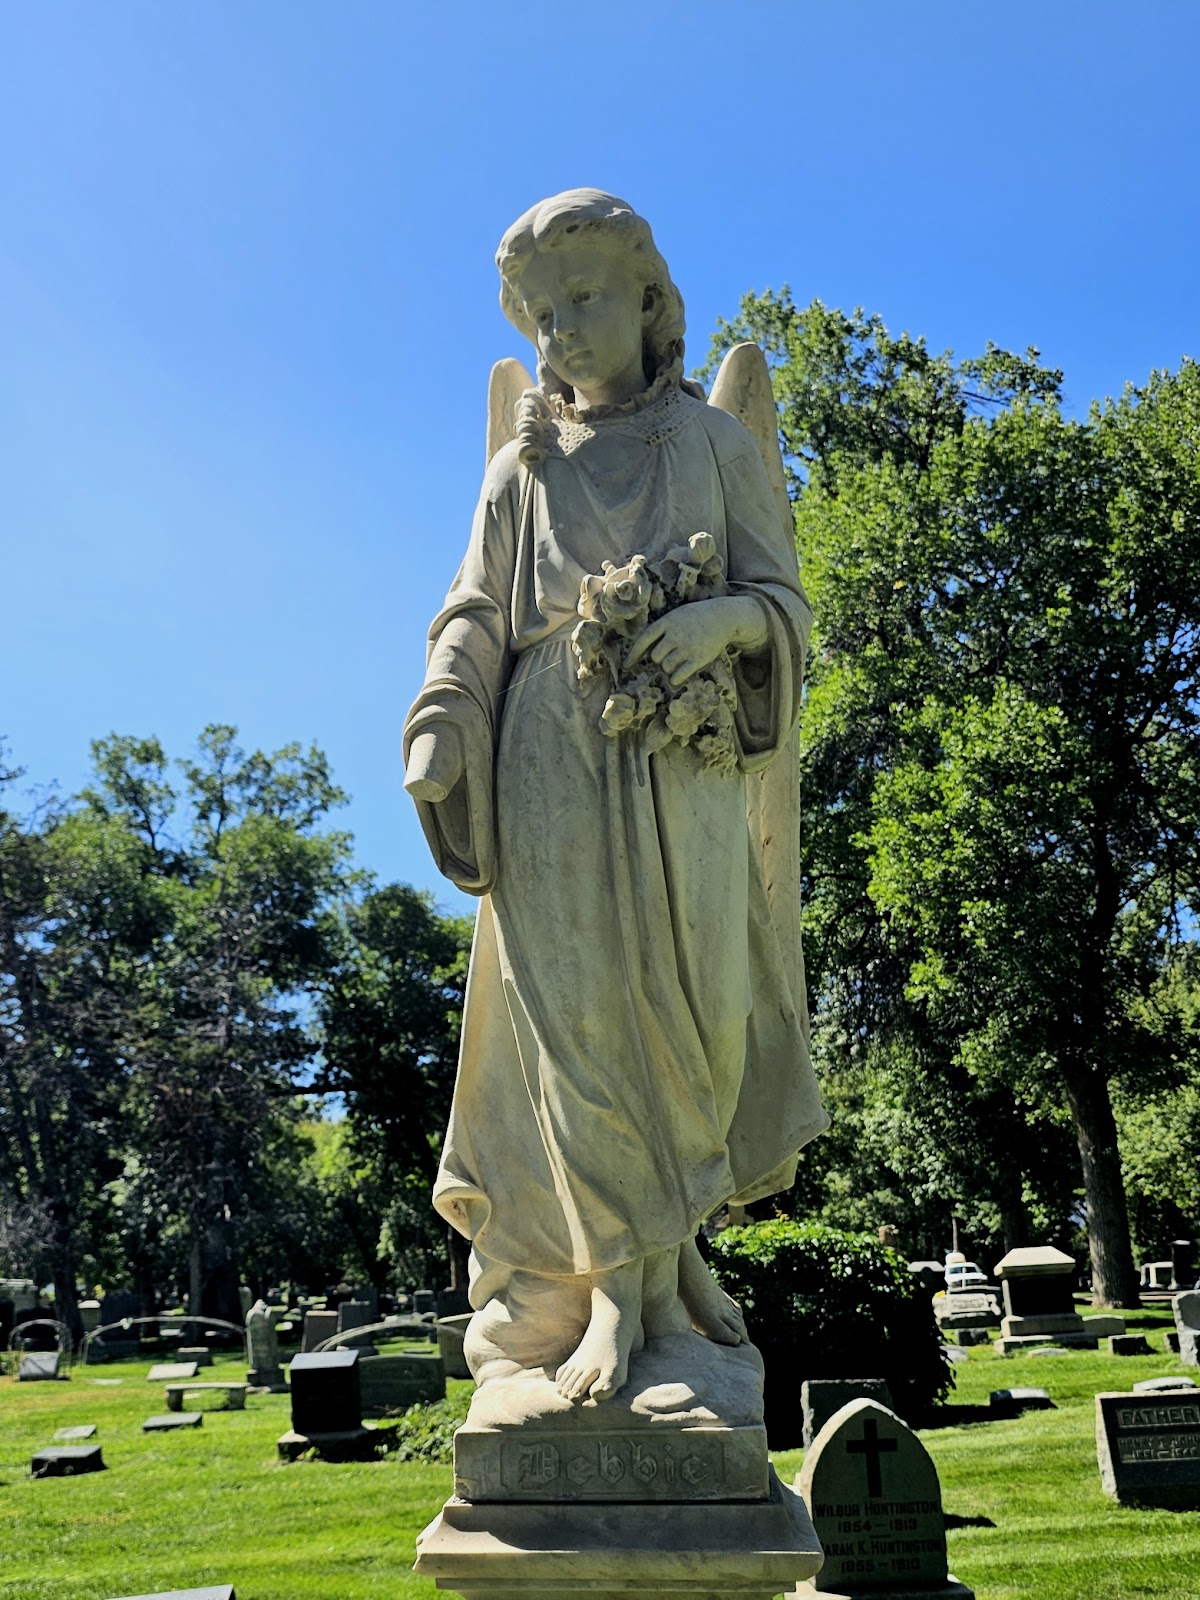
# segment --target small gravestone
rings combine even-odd
[[[236,1600],[234,1587],[227,1585],[162,1592],[138,1596],[121,1597],[121,1600]]]
[[[464,1347],[466,1331],[472,1319],[471,1312],[464,1314],[439,1317],[435,1325],[439,1354],[445,1369],[446,1376],[456,1378],[470,1378],[472,1374],[466,1360]]]
[[[971,1347],[989,1344],[989,1337],[987,1329],[983,1328],[960,1328],[952,1331],[952,1339],[958,1346]]]
[[[78,1308],[84,1333],[91,1333],[100,1323],[100,1303],[97,1299],[78,1301]]]
[[[57,1380],[61,1375],[59,1371],[60,1355],[56,1352],[39,1352],[23,1355],[18,1370],[18,1382]]]
[[[412,1308],[414,1315],[419,1317],[434,1314],[436,1307],[436,1296],[432,1290],[416,1290],[412,1298]]]
[[[171,1363],[160,1363],[152,1366],[148,1374],[147,1381],[154,1383],[179,1382],[195,1378],[198,1372],[198,1364],[194,1361]]]
[[[1110,1354],[1122,1356],[1147,1355],[1155,1353],[1143,1334],[1120,1334],[1109,1336],[1108,1343]]]
[[[1164,1376],[1135,1382],[1132,1386],[1133,1393],[1147,1393],[1170,1392],[1181,1390],[1196,1390],[1198,1385],[1188,1376]]]
[[[260,1299],[251,1309],[245,1319],[249,1357],[247,1380],[253,1386],[269,1389],[273,1392],[286,1392],[283,1373],[279,1362],[278,1341],[275,1324],[266,1303]]]
[[[338,1334],[338,1317],[336,1311],[322,1310],[311,1310],[304,1317],[301,1351],[306,1354],[315,1351],[319,1345]]]
[[[203,1421],[203,1415],[199,1412],[188,1413],[181,1412],[156,1415],[147,1419],[142,1426],[144,1432],[167,1431],[199,1427]]]
[[[815,1379],[804,1382],[801,1387],[802,1423],[802,1442],[805,1449],[811,1445],[829,1418],[853,1400],[869,1399],[884,1407],[891,1408],[892,1398],[886,1381],[880,1378],[864,1378],[859,1380],[839,1379]]]
[[[1176,1356],[1180,1355],[1180,1337],[1179,1333],[1175,1328],[1164,1332],[1164,1347],[1167,1352]]]
[[[825,1553],[825,1563],[815,1578],[796,1587],[796,1597],[820,1595],[892,1597],[919,1596],[921,1600],[973,1600],[973,1592],[948,1574],[944,1517],[937,1471],[923,1444],[895,1413],[869,1399],[857,1399],[831,1416],[806,1454],[796,1488],[805,1501]]]
[[[97,1431],[97,1425],[92,1424],[67,1427],[57,1430],[54,1435],[55,1440],[66,1441],[88,1439],[94,1437]]]
[[[64,1477],[105,1470],[101,1445],[88,1446],[69,1446],[50,1448],[37,1453],[32,1458],[31,1473],[34,1478]]]
[[[1173,1263],[1169,1260],[1163,1260],[1142,1265],[1143,1286],[1152,1290],[1163,1291],[1169,1290],[1173,1275]]]
[[[337,1335],[351,1334],[354,1329],[368,1326],[373,1320],[370,1304],[364,1301],[353,1300],[342,1303],[337,1309]],[[356,1336],[343,1339],[340,1347],[344,1349],[356,1349],[364,1353],[373,1352],[374,1348],[370,1335]]]
[[[1103,1393],[1096,1396],[1096,1431],[1098,1464],[1104,1491],[1125,1505],[1200,1510],[1200,1394],[1183,1392],[1176,1394]]]
[[[401,1411],[415,1404],[436,1402],[444,1399],[446,1394],[445,1369],[440,1354],[397,1353],[376,1355],[360,1362],[359,1371],[363,1411],[373,1414]]]
[[[254,1303],[254,1297],[249,1287],[242,1284],[239,1288],[239,1301],[244,1322]]]
[[[1030,1387],[1016,1387],[992,1391],[989,1398],[990,1408],[1008,1416],[1015,1416],[1026,1409],[1056,1409],[1055,1405],[1048,1392],[1044,1388]]]
[[[95,1386],[119,1386],[123,1384],[124,1379],[120,1378],[102,1378],[89,1380]]]
[[[280,1437],[277,1448],[282,1458],[290,1461],[310,1450],[328,1460],[361,1460],[376,1453],[380,1442],[372,1431],[363,1427],[360,1376],[361,1351],[349,1349],[297,1355],[290,1366],[291,1429]]]
[[[1035,1357],[1049,1357],[1068,1356],[1070,1353],[1069,1349],[1061,1345],[1039,1345],[1022,1351],[1022,1353]],[[998,1346],[1001,1341],[997,1341]]]
[[[209,1346],[179,1346],[177,1353],[180,1362],[190,1361],[195,1363],[197,1367],[212,1367],[213,1363],[212,1352]]]
[[[1196,1366],[1200,1364],[1200,1290],[1194,1290],[1175,1295],[1172,1305],[1178,1343],[1178,1355],[1185,1364]]]

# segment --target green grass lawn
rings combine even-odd
[[[148,1361],[75,1369],[69,1382],[19,1385],[0,1379],[0,1600],[88,1600],[223,1582],[236,1582],[239,1600],[373,1600],[435,1595],[434,1585],[410,1575],[415,1538],[450,1491],[450,1469],[387,1460],[368,1465],[278,1464],[274,1442],[288,1424],[287,1396],[251,1396],[243,1413],[208,1413],[199,1431],[143,1436],[141,1421],[165,1408],[162,1387],[147,1383]],[[922,1432],[942,1477],[952,1569],[983,1600],[1113,1600],[1117,1597],[1200,1598],[1200,1513],[1140,1512],[1121,1508],[1102,1495],[1095,1459],[1092,1394],[1126,1388],[1136,1379],[1184,1370],[1169,1356],[1118,1358],[1082,1352],[1060,1357],[997,1357],[990,1348],[971,1350],[948,1408],[984,1405],[992,1388],[1034,1384],[1049,1389],[1059,1409],[1002,1422],[944,1426]],[[29,1459],[60,1427],[95,1421],[109,1471],[76,1479],[31,1481]],[[1162,1314],[1147,1312],[1130,1318],[1161,1346]],[[802,1453],[790,1450],[775,1457],[785,1482],[798,1470]],[[240,1360],[218,1358],[212,1377],[245,1375]],[[94,1384],[95,1377],[123,1380],[118,1386]]]

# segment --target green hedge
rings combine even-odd
[[[953,1384],[928,1292],[915,1283],[903,1258],[868,1235],[847,1233],[830,1227],[780,1218],[725,1230],[710,1246],[710,1264],[721,1285],[741,1303],[751,1337],[763,1355],[766,1368],[766,1418],[772,1448],[788,1448],[801,1444],[801,1383],[810,1378],[882,1378],[887,1380],[896,1409],[911,1422],[920,1422],[948,1393]]]

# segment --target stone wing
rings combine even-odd
[[[516,438],[516,407],[523,393],[534,386],[533,381],[524,365],[515,357],[499,360],[493,367],[489,378],[486,447],[486,466],[503,445]]]

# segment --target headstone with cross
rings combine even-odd
[[[944,1517],[937,1471],[923,1444],[896,1413],[865,1397],[846,1404],[828,1420],[806,1453],[796,1487],[807,1504],[825,1552],[825,1564],[815,1579],[796,1588],[795,1597],[830,1596],[901,1597],[907,1600],[972,1600],[972,1592],[948,1574]]]

